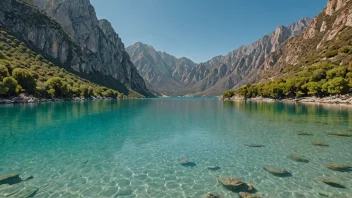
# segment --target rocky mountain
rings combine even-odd
[[[292,76],[303,69],[317,63],[331,63],[341,65],[351,65],[352,63],[351,56],[346,56],[346,54],[340,54],[339,51],[341,48],[351,46],[352,44],[352,0],[329,0],[327,6],[313,21],[304,33],[297,37],[288,40],[285,44],[280,46],[276,51],[270,54],[263,64],[263,67],[253,75],[257,77],[252,79],[252,82],[262,82],[285,76]]]
[[[161,92],[167,95],[184,95],[185,93],[191,95],[214,96],[222,94],[223,91],[229,89],[242,85],[250,79],[252,73],[261,67],[269,54],[277,50],[281,44],[293,37],[300,35],[308,26],[312,20],[308,18],[304,18],[299,21],[288,26],[278,26],[275,31],[267,35],[247,46],[243,46],[229,53],[225,56],[217,56],[204,63],[196,64],[185,58],[178,59],[164,52],[159,52],[155,50],[150,46],[145,45],[141,43],[137,43],[127,48],[127,51],[130,55],[133,62],[144,79],[150,83],[154,87]]]
[[[146,88],[144,81],[130,60],[128,53],[124,50],[124,46],[119,37],[113,29],[108,21],[104,20],[99,21],[96,16],[95,10],[88,0],[79,0],[75,1],[67,0],[33,0],[33,3],[29,0],[24,1],[16,0],[2,0],[0,3],[0,22],[13,33],[17,34],[29,45],[38,52],[46,56],[60,64],[61,66],[82,77],[90,80],[98,84],[106,86],[127,94],[132,90],[147,96],[152,95]]]
[[[149,84],[147,84],[148,88],[157,92],[167,95],[183,95],[188,93],[188,89],[183,83],[187,75],[196,64],[190,60],[184,57],[179,59],[175,57],[164,52],[157,51],[151,46],[138,42],[126,48],[126,51],[131,55],[131,59],[138,70],[140,74]]]

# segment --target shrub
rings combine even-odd
[[[13,78],[16,79],[19,84],[20,85],[25,89],[27,93],[34,93],[35,91],[36,86],[36,82],[34,78],[27,70],[21,68],[17,68],[13,70],[12,75]]]
[[[61,97],[65,97],[68,96],[69,92],[67,85],[68,84],[64,82],[63,79],[62,79],[58,77],[53,77],[49,79],[45,82],[46,89],[48,90],[48,94],[51,96]]]
[[[10,75],[8,69],[8,68],[3,65],[0,65],[0,80],[1,80],[6,77],[9,77]]]
[[[10,77],[5,77],[3,80],[3,82],[4,86],[8,88],[8,92],[9,96],[12,95],[17,95],[21,90],[22,89],[20,85],[18,85],[18,83],[14,78]]]
[[[0,82],[0,95],[3,95],[7,93],[9,89],[3,84],[5,83]]]

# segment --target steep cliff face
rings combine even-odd
[[[252,79],[252,82],[261,82],[284,76],[291,76],[303,69],[310,66],[315,63],[324,62],[332,62],[340,64],[350,64],[348,57],[335,56],[341,47],[351,45],[352,25],[352,0],[329,0],[326,8],[316,17],[314,19],[311,24],[303,34],[288,40],[285,44],[280,46],[277,50],[270,54],[263,64],[263,67],[257,72],[256,77]]]
[[[114,84],[121,84],[117,87],[126,87],[145,95],[151,95],[147,90],[143,80],[130,60],[129,56],[125,50],[122,42],[107,20],[98,20],[94,8],[90,3],[89,0],[79,0],[75,1],[67,0],[33,0],[34,4],[47,13],[51,17],[60,24],[64,31],[69,35],[82,51],[80,58],[84,60],[84,64],[82,61],[77,61],[77,64],[71,66],[75,71],[84,73],[97,81],[102,79],[101,76],[105,76],[107,78],[102,81],[111,86]],[[56,40],[57,46],[61,45],[60,40]],[[45,36],[41,39],[45,42],[47,38]],[[56,48],[59,50],[65,50],[61,48]],[[32,35],[36,35],[35,31]],[[98,73],[102,75],[95,75]]]
[[[155,90],[163,94],[176,96],[177,95],[183,95],[188,93],[187,88],[181,83],[186,76],[189,71],[196,65],[192,61],[186,58],[182,58],[178,59],[175,57],[164,52],[157,51],[151,46],[139,42],[126,48],[126,50],[130,55],[133,62],[136,67],[141,75],[149,84],[147,84],[148,88]]]
[[[260,68],[269,54],[277,50],[279,46],[290,38],[301,34],[308,26],[312,20],[308,18],[303,19],[289,26],[280,26],[273,32],[265,36],[253,43],[247,46],[243,46],[224,56],[217,56],[204,63],[196,64],[186,58],[182,58],[178,59],[166,53],[158,52],[151,47],[141,43],[137,43],[127,48],[127,52],[130,54],[131,58],[141,75],[154,87],[158,88],[162,87],[161,91],[165,94],[170,94],[169,90],[174,86],[173,93],[177,93],[176,95],[188,94],[193,95],[203,95],[210,96],[219,95],[225,90],[244,84],[252,78],[252,74]]]
[[[311,22],[311,19],[307,18],[303,18],[303,19],[288,26],[278,26],[275,31],[265,36],[253,43],[247,46],[243,46],[224,56],[218,56],[205,63],[199,65],[195,69],[194,76],[191,72],[187,79],[190,84],[193,84],[191,89],[198,91],[198,94],[203,95],[220,95],[225,90],[240,86],[246,83],[252,73],[260,68],[269,54],[277,50],[279,46],[290,38],[301,34],[308,26]]]

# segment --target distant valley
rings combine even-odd
[[[255,77],[254,73],[262,66],[269,54],[275,51],[283,43],[289,39],[300,34],[305,31],[312,21],[310,18],[304,18],[288,26],[278,26],[275,31],[267,35],[247,46],[242,46],[224,56],[217,56],[204,63],[197,64],[185,57],[177,58],[165,52],[156,51],[152,46],[138,42],[126,48],[133,62],[140,74],[144,79],[148,88],[158,95],[177,96],[217,96],[222,94],[225,90],[235,88],[253,81]]]

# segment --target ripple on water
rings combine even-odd
[[[19,197],[29,195],[39,188],[34,197],[172,197],[200,197],[209,192],[218,192],[226,198],[239,197],[236,193],[227,190],[217,182],[217,178],[231,176],[238,177],[246,183],[254,184],[260,195],[272,198],[296,198],[300,197],[315,198],[321,197],[318,193],[332,196],[352,196],[352,172],[340,172],[327,169],[327,164],[334,163],[352,165],[352,151],[351,137],[328,136],[327,132],[340,131],[352,127],[349,118],[350,110],[327,110],[302,106],[286,106],[283,112],[269,106],[254,107],[240,106],[229,107],[217,101],[193,103],[187,102],[144,102],[133,104],[138,106],[138,111],[130,106],[130,100],[117,106],[108,103],[106,112],[76,114],[67,109],[75,109],[75,105],[52,112],[38,108],[35,114],[27,109],[21,109],[24,113],[19,119],[14,116],[0,117],[0,125],[8,132],[0,135],[0,155],[1,161],[0,174],[20,172],[23,178],[33,175],[33,179],[14,185],[0,185],[0,196]],[[262,169],[267,165],[282,167],[292,173],[293,177],[277,177]],[[26,133],[9,125],[15,121],[24,126],[28,125],[27,115],[37,116],[36,123],[29,123],[34,126]],[[338,179],[346,188],[334,188],[316,179],[324,176]],[[287,157],[294,152],[309,159],[309,163],[299,163]],[[198,165],[192,167],[180,166],[180,158],[190,159]],[[330,147],[317,147],[311,144],[315,141],[327,142]],[[302,136],[296,134],[297,130],[314,135]],[[245,145],[249,144],[266,146],[253,148]],[[208,167],[218,167],[218,170],[208,170]],[[60,124],[53,121],[60,118]],[[17,142],[15,148],[12,142]]]

